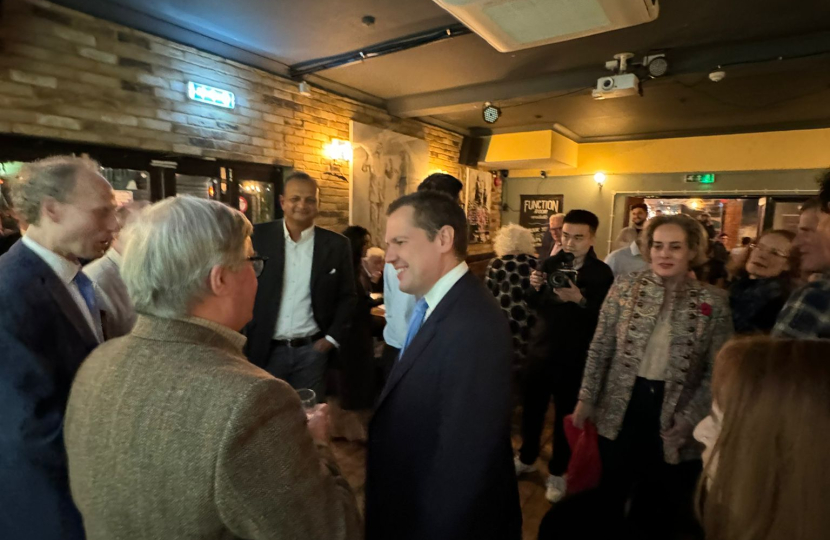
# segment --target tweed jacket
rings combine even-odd
[[[594,418],[600,435],[613,440],[619,434],[639,369],[663,302],[665,291],[661,278],[649,270],[617,278],[605,301],[588,355],[579,399],[595,406]],[[671,307],[671,335],[670,356],[665,375],[665,386],[660,429],[670,429],[676,416],[683,417],[694,426],[708,414],[711,407],[711,375],[715,355],[732,334],[732,322],[726,292],[689,278],[677,289]],[[691,439],[681,448],[664,447],[664,460],[669,463],[701,458],[699,446]]]
[[[229,329],[197,318],[165,319],[140,315],[131,334],[105,342],[86,359],[73,383],[66,414],[65,433],[71,493],[81,513],[88,540],[225,539],[288,539],[351,540],[363,537],[355,498],[324,447],[317,448],[308,432],[305,415],[296,391],[247,361],[241,350],[246,338]]]

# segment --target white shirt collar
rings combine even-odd
[[[638,245],[637,241],[635,239],[630,245],[630,250],[633,256],[641,256],[641,252]]]
[[[460,263],[446,274],[440,278],[425,296],[428,307],[425,317],[428,317],[450,290],[468,271],[468,266],[465,261]]]
[[[71,261],[59,255],[44,247],[32,239],[28,235],[24,235],[21,240],[23,244],[40,257],[55,273],[66,285],[71,284],[77,274],[81,269],[81,264]]]
[[[314,232],[315,226],[313,225],[302,232],[300,238],[298,242],[294,242],[287,227],[285,220],[283,218],[284,234],[286,241],[290,241],[299,244],[303,243],[314,236]]]
[[[117,267],[121,268],[123,259],[121,254],[113,248],[111,248],[107,251],[106,256],[108,257],[115,263]]]

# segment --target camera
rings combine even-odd
[[[556,259],[554,268],[548,274],[547,283],[552,289],[561,288],[569,288],[571,282],[576,283],[578,274],[578,271],[573,268],[574,255],[571,253],[561,252],[551,259]]]

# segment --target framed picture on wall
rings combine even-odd
[[[386,210],[391,202],[404,195],[415,191],[419,182],[428,175],[429,153],[427,142],[386,129],[352,121],[351,126],[351,140],[353,147],[353,159],[351,163],[351,208],[350,223],[360,225],[369,230],[374,245],[383,245],[386,225]]]
[[[465,172],[466,178],[466,210],[468,222],[469,240],[471,244],[490,243],[490,214],[492,201],[493,177],[491,172],[467,168]]]

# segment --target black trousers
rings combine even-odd
[[[615,529],[622,532],[622,538],[670,540],[674,538],[692,539],[703,537],[693,511],[693,497],[702,468],[700,460],[671,465],[663,460],[663,444],[660,434],[660,417],[663,400],[664,382],[637,378],[620,433],[615,441],[599,436],[599,447],[602,463],[602,477],[599,489],[605,509],[602,514],[612,523],[616,523]]]
[[[553,449],[549,467],[550,474],[560,476],[566,472],[571,453],[564,431],[563,422],[564,417],[572,413],[576,405],[584,367],[584,362],[575,362],[553,361],[545,356],[541,355],[533,357],[527,368],[524,379],[524,391],[521,429],[522,433],[522,446],[519,453],[520,460],[526,464],[531,464],[539,457],[542,434],[546,412],[552,396],[554,402]]]

